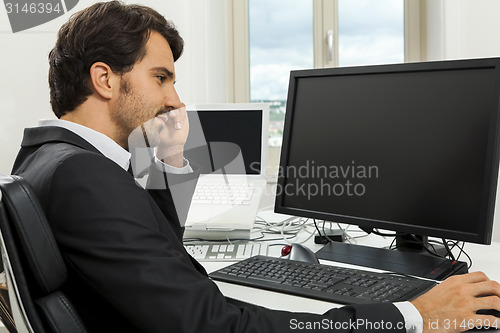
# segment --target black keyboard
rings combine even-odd
[[[404,277],[327,265],[315,264],[263,256],[254,256],[209,274],[213,279],[252,287],[343,304],[405,301],[410,300],[423,293],[435,285],[435,282],[409,277]]]

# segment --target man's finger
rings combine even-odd
[[[474,286],[476,294],[476,296],[493,296],[500,297],[500,285],[498,282],[489,280],[487,281],[483,281],[478,283]]]
[[[460,283],[477,283],[486,281],[490,281],[490,279],[482,272],[474,272],[470,273],[461,275],[456,275],[452,277],[455,281],[460,281]]]
[[[475,310],[483,310],[494,309],[498,311],[500,311],[500,297],[496,296],[489,296],[485,297],[478,297],[475,303]]]

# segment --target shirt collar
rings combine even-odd
[[[125,170],[128,170],[130,163],[131,154],[109,137],[88,127],[69,121],[58,119],[53,119],[49,120],[39,120],[39,126],[55,126],[64,128],[72,132],[81,137],[91,144],[105,156],[116,163]]]

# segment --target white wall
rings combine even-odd
[[[5,11],[0,10],[0,42],[1,48],[0,75],[0,173],[9,174],[12,163],[21,141],[23,128],[35,125],[38,118],[48,118],[51,114],[48,98],[47,68],[47,55],[55,38],[55,29],[47,27],[46,31],[35,31],[23,33],[12,34]]]
[[[426,6],[425,27],[427,38],[425,46],[427,53],[426,60],[456,59],[490,57],[500,57],[500,1],[496,0],[426,0]],[[497,189],[497,194],[495,218],[493,236],[493,241],[500,241],[500,194]]]
[[[496,0],[426,0],[426,19],[427,41],[426,45],[427,51],[427,60],[455,59],[489,57],[500,57],[500,21],[499,17],[500,9],[500,1]]]
[[[54,118],[50,107],[47,77],[48,67],[47,56],[55,42],[58,29],[72,14],[97,1],[80,0],[77,6],[67,14],[47,23],[24,32],[12,33],[5,10],[0,7],[0,43],[1,47],[0,76],[0,174],[9,174],[21,141],[23,129],[27,127],[36,126],[38,119]],[[153,0],[124,1],[143,4],[154,8],[174,22],[185,40],[184,54],[176,64],[177,84],[178,93],[186,104],[201,103],[220,103],[228,101],[227,76],[227,55],[226,0],[171,0],[167,1]]]

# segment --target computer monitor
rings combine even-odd
[[[403,233],[488,244],[491,240],[498,172],[500,72],[500,58],[479,59],[307,70],[291,72],[275,207],[275,212],[357,225],[365,229],[378,228]]]
[[[263,103],[226,103],[224,104],[207,104],[191,105],[187,107],[190,130],[185,147],[185,157],[199,166],[201,174],[210,174],[222,169],[228,174],[255,176],[264,176],[265,168],[267,161],[267,133],[269,106]],[[240,154],[243,164],[240,168],[231,168],[226,166]]]

